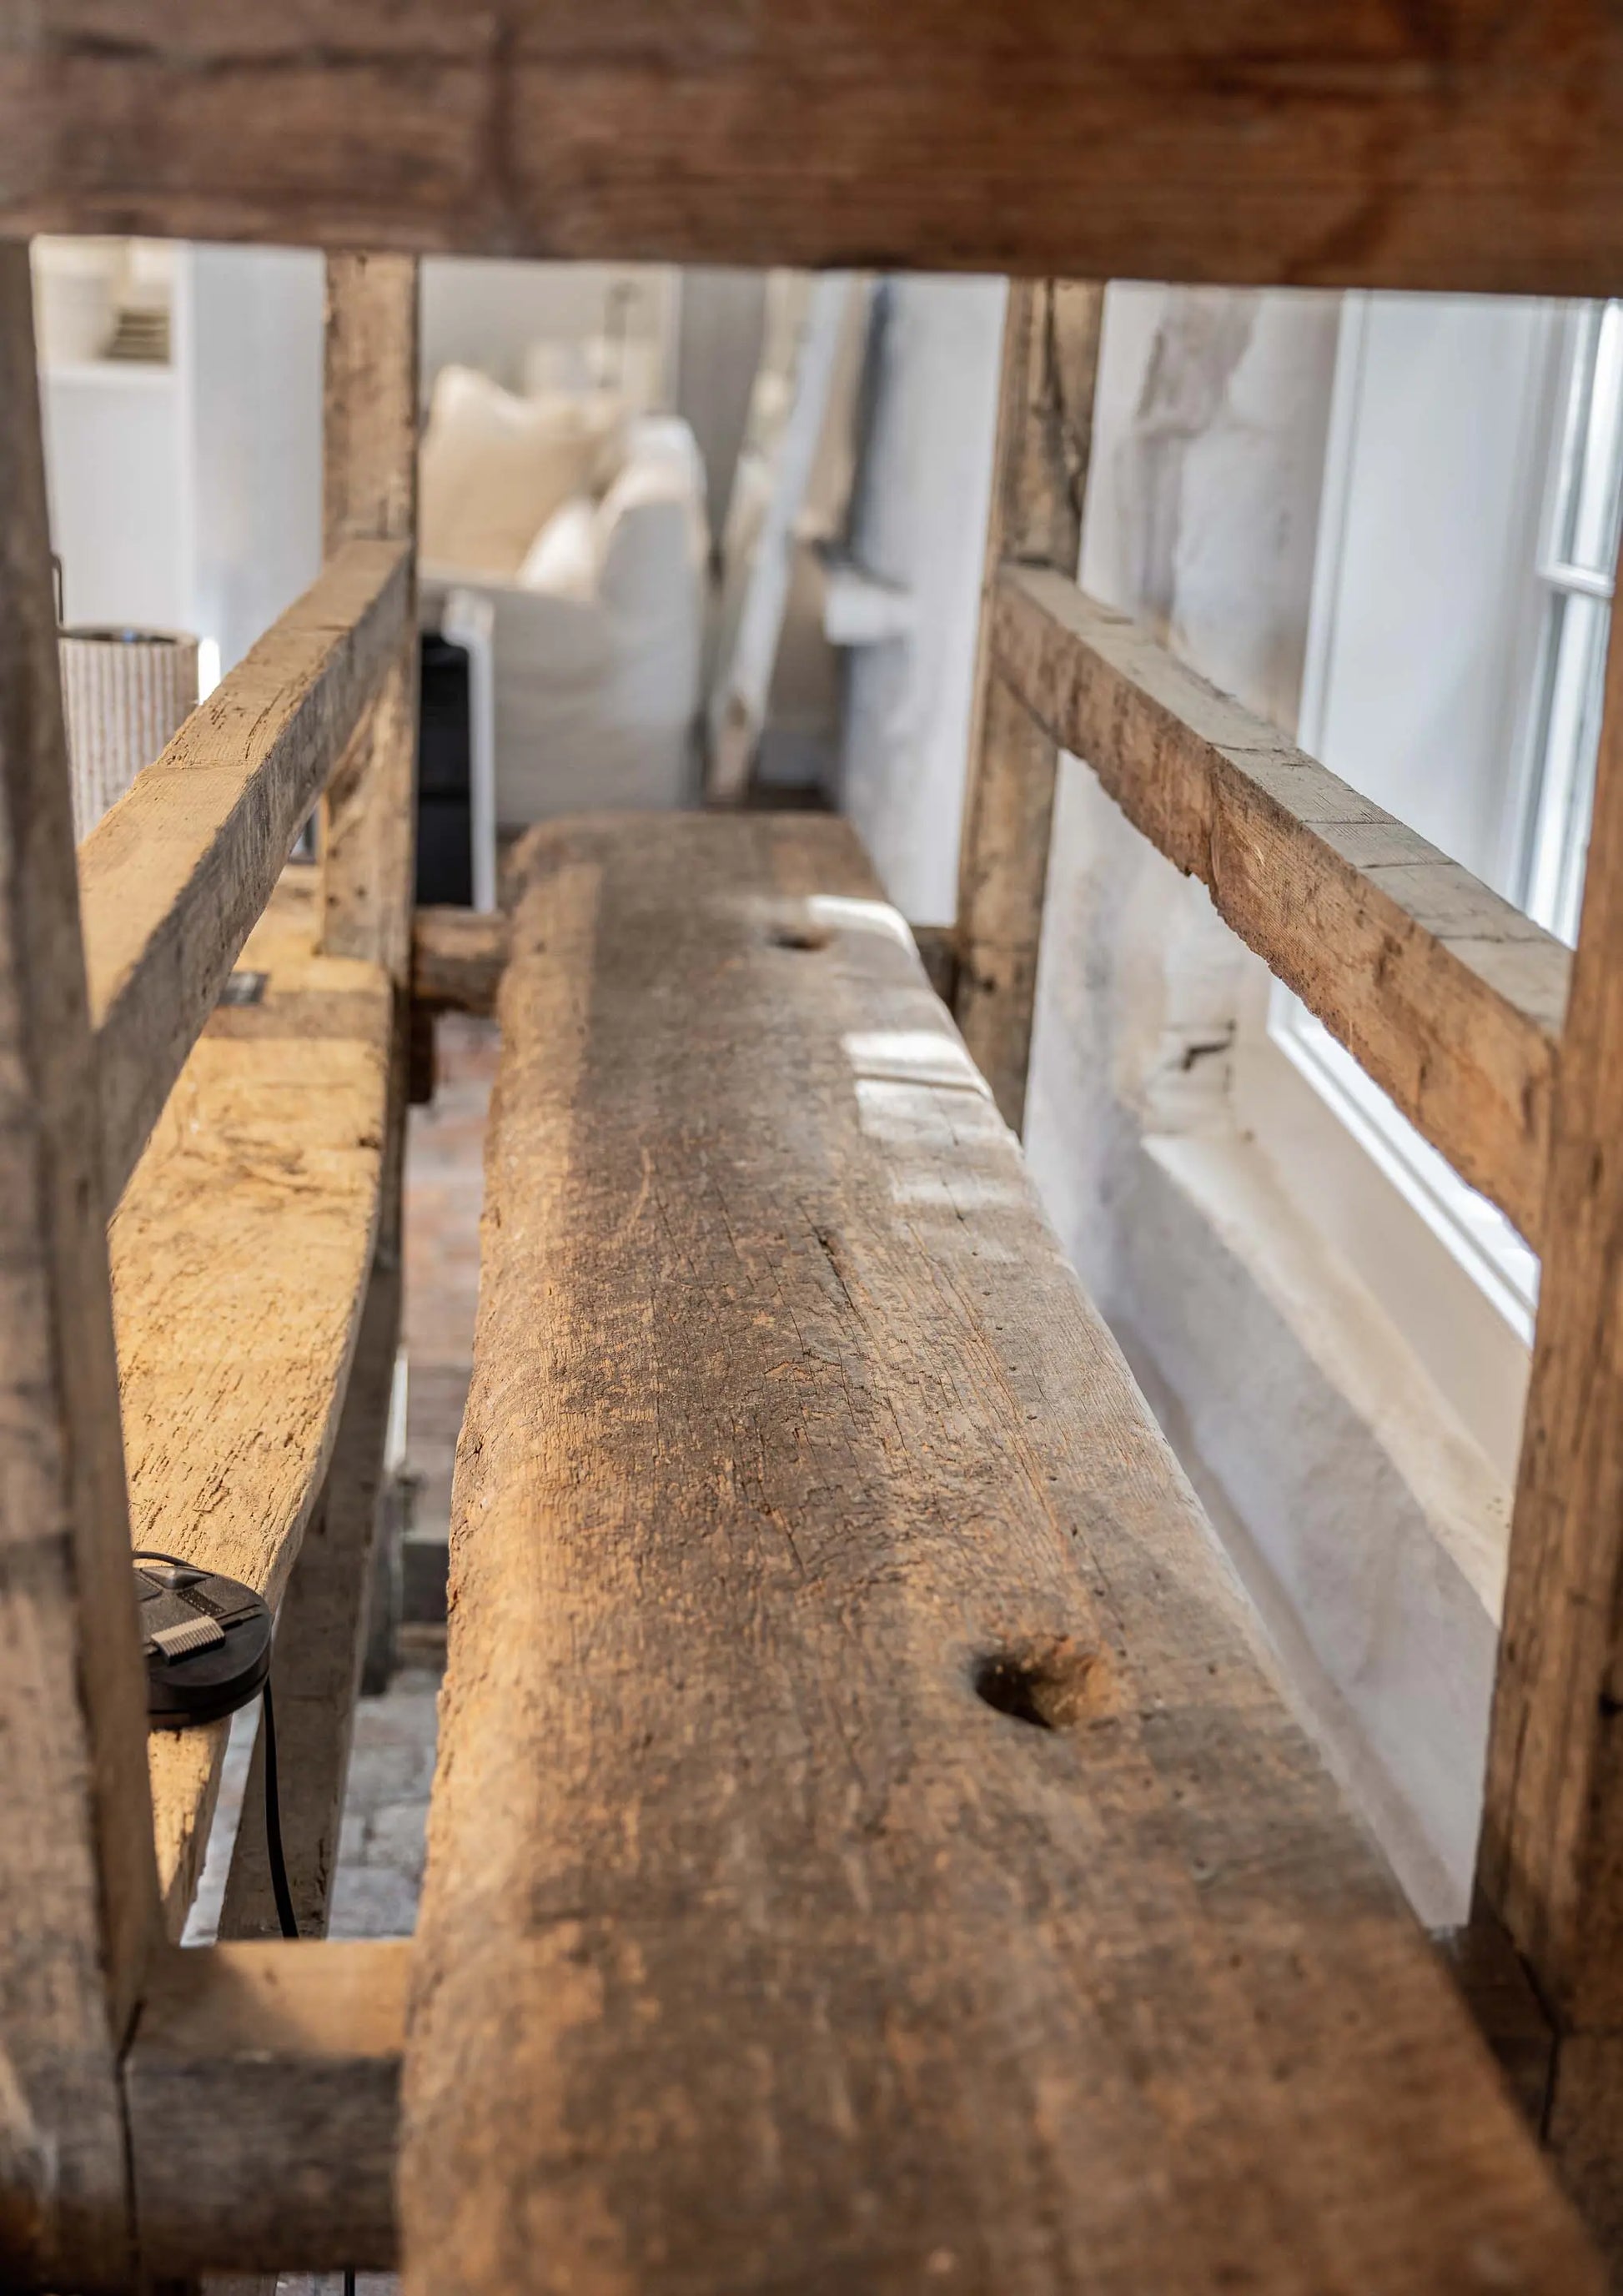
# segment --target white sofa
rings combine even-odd
[[[468,370],[445,369],[438,381],[423,453],[423,616],[434,627],[448,590],[472,590],[493,609],[496,816],[504,829],[580,808],[678,807],[696,796],[698,723],[709,550],[701,461],[688,425],[670,416],[619,417],[602,406],[519,400]],[[564,488],[515,566],[514,548],[529,512]]]

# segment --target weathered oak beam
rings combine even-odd
[[[1005,567],[996,592],[994,642],[1000,676],[1058,742],[1086,762],[1130,819],[1173,863],[1205,882],[1221,915],[1354,1054],[1410,1121],[1537,1246],[1542,1230],[1553,1069],[1571,964],[1566,947],[1459,866],[1295,748],[1269,725],[1184,667],[1140,625],[1087,599],[1071,582],[1043,570]]]
[[[278,1618],[271,1677],[277,1741],[280,1833],[299,1938],[316,1940],[327,1935],[363,1656],[374,1547],[381,1510],[386,1436],[400,1324],[402,1275],[398,1255],[373,1267],[325,1483],[303,1535]],[[265,1732],[256,1741],[222,1911],[220,1935],[230,1939],[279,1936],[265,1820]]]
[[[449,1658],[414,1969],[399,2190],[407,2296],[500,2296],[534,2286],[779,2296],[788,2289],[1110,2296],[1301,2296],[1305,2288],[1429,2296],[1502,2282],[1529,2296],[1587,2296],[1602,2279],[1449,1980],[1258,1658],[1252,1620],[1198,1506],[1042,1214],[1022,1161],[845,822],[693,815],[547,824],[523,844],[487,1177],[479,1335],[455,1493]]]
[[[79,853],[79,882],[100,1093],[102,1186],[107,1205],[116,1203],[225,978],[283,868],[291,841],[410,625],[411,552],[400,544],[357,542],[348,545],[184,725],[169,745],[92,832]]]
[[[298,1944],[246,1942],[167,1951],[154,1962],[125,2072],[140,2253],[143,2272],[156,2280],[189,2278],[200,2273],[390,2267],[397,2251],[394,2186],[409,1947],[406,1941]]]
[[[192,1051],[109,1228],[131,1521],[136,1542],[207,1564],[280,1602],[334,1452],[379,1217],[394,1000],[381,967],[316,954],[316,871],[288,868],[242,951],[242,969],[264,976],[259,1002],[216,1009]],[[207,1841],[226,1726],[153,1734],[147,1747],[161,1885],[169,1933],[178,1935],[193,1898]],[[290,1787],[302,1792],[302,1763],[289,1766]],[[277,1659],[292,1653],[281,1630]]]
[[[996,672],[991,611],[1005,557],[1075,576],[1079,554],[1104,297],[1102,285],[1048,280],[1010,286],[987,545],[955,918],[954,1014],[1006,1121],[1019,1133],[1023,1122],[1056,780],[1058,745],[1012,695]]]
[[[414,917],[412,990],[414,1001],[438,1010],[455,1010],[488,1018],[495,1013],[498,985],[509,956],[509,919],[502,913],[483,914],[454,906],[419,906]]]
[[[324,402],[324,537],[330,566],[359,544],[403,545],[409,554],[406,613],[384,676],[324,794],[321,833],[324,947],[337,955],[365,957],[382,964],[402,996],[407,987],[414,866],[418,636],[415,618],[419,289],[417,264],[407,257],[369,254],[329,257],[326,270]]]
[[[0,2286],[88,2290],[127,2287],[131,2277],[129,2194],[117,2061],[159,1923],[145,1757],[145,1691],[135,1624],[98,1136],[96,1072],[80,939],[67,754],[61,706],[27,250],[0,247]]]
[[[324,365],[324,544],[331,562],[361,542],[396,544],[407,553],[408,616],[377,693],[324,796],[321,822],[322,947],[332,953],[364,958],[383,969],[392,998],[388,1090],[382,1126],[382,1182],[375,1260],[367,1303],[366,1349],[324,1497],[324,1514],[340,1549],[362,1543],[370,1555],[379,1529],[389,1391],[400,1328],[405,1127],[413,1078],[410,988],[415,868],[417,737],[420,685],[416,595],[420,272],[414,258],[370,252],[327,256]],[[348,1718],[340,1742],[316,1758],[316,1838],[322,1797],[340,1792],[348,1756]],[[389,1589],[399,1559],[380,1550],[363,1602]],[[321,1666],[314,1666],[306,1691],[313,1738],[320,1736]],[[396,1621],[372,1641],[378,1664],[388,1669]]]
[[[0,20],[0,226],[598,258],[1027,271],[1037,275],[1365,284],[1598,295],[1623,288],[1623,24],[1606,0],[1455,0],[1444,12],[1394,9],[1380,0],[1216,0],[1198,9],[982,0],[832,0],[813,10],[717,0],[696,10],[627,0],[604,7],[502,0],[469,13],[426,0],[350,0],[340,39],[314,37],[308,11],[270,12],[242,0],[53,0],[48,10],[11,5]]]
[[[1623,641],[1611,643],[1583,906],[1568,1015],[1557,1063],[1537,1328],[1514,1510],[1488,1767],[1479,1872],[1480,1890],[1527,1960],[1557,2032],[1549,2136],[1564,2176],[1617,2262],[1623,2262]]]

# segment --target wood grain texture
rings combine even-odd
[[[416,742],[419,686],[414,559],[416,514],[419,299],[416,260],[394,255],[329,256],[327,266],[324,405],[324,535],[329,558],[361,539],[401,543],[413,554],[407,615],[393,663],[325,790],[322,820],[323,946],[334,955],[365,957],[382,964],[403,997],[407,988],[414,865]]]
[[[1259,1666],[1250,1620],[1193,1498],[1040,1214],[1018,1152],[844,824],[800,816],[567,824],[531,832],[500,1010],[504,1046],[488,1153],[476,1371],[456,1467],[448,1672],[412,1988],[400,2186],[407,2291],[695,2296],[792,2289],[1210,2296],[1210,2291],[1597,2292],[1600,2277],[1451,1986]]]
[[[1614,2289],[1623,2259],[1623,2150],[1618,2136],[1623,2127],[1623,2033],[1611,2030],[1571,2032],[1557,2039],[1548,2111],[1545,2125],[1545,2140],[1565,2189],[1577,2203],[1588,2228],[1611,2267]]]
[[[509,922],[504,913],[483,914],[463,908],[430,906],[417,907],[413,922],[413,1000],[440,1010],[456,1010],[481,1016],[492,1015],[508,952]]]
[[[291,1897],[299,1939],[322,1939],[327,1931],[365,1632],[373,1559],[381,1509],[386,1437],[401,1316],[402,1275],[397,1255],[373,1270],[325,1483],[304,1532],[278,1617],[272,1677],[277,1742],[280,1830]],[[229,1940],[281,1934],[271,1881],[265,1822],[263,1730],[256,1741],[224,1902],[219,1934]]]
[[[419,360],[418,270],[414,258],[394,253],[330,254],[326,261],[324,403],[324,543],[329,556],[351,539],[414,541],[416,525]]]
[[[201,1561],[280,1600],[334,1441],[378,1220],[392,1001],[379,968],[314,955],[315,871],[290,868],[243,953],[243,966],[269,975],[261,1004],[217,1010],[195,1046],[109,1230],[135,1543]],[[168,1927],[176,1936],[196,1888],[226,1726],[152,1734],[150,1756],[160,1865]]]
[[[1521,1958],[1500,1923],[1479,1906],[1471,1922],[1434,1939],[1531,2129],[1541,2136],[1545,2128],[1554,2063],[1554,2031]]]
[[[92,230],[493,254],[863,268],[957,267],[1062,276],[1338,283],[1607,295],[1623,283],[1623,26],[1605,0],[1452,0],[1445,9],[1391,9],[1377,0],[1217,0],[1146,10],[1126,0],[1010,0],[994,9],[966,0],[828,0],[815,11],[726,0],[677,10],[624,0],[586,8],[545,0],[492,0],[472,13],[431,0],[349,0],[340,40],[315,0],[268,13],[248,0],[11,0],[0,18],[0,219],[5,231]]]
[[[1619,2038],[1623,2033],[1623,645],[1611,646],[1581,925],[1557,1076],[1537,1321],[1512,1528],[1488,1769],[1479,1875],[1481,1890],[1526,1957],[1558,2028],[1553,2132],[1559,2157],[1572,2156],[1575,2188],[1607,2198],[1604,2220],[1615,2256],[1623,2259],[1623,2152]],[[1588,2058],[1586,2076],[1569,2070],[1575,2049]]]
[[[959,872],[955,1013],[968,1046],[1012,1128],[1022,1129],[1058,759],[1056,742],[1012,698],[996,675],[992,624],[998,577],[1004,560],[1044,565],[1074,577],[1078,563],[1103,306],[1103,286],[1048,280],[1010,286],[986,556]]]
[[[96,1073],[80,938],[68,762],[61,706],[27,250],[0,246],[0,2285],[96,2289],[126,2285],[132,2267],[125,2137],[115,2059],[133,2014],[159,1911],[144,1762],[145,1698],[129,1560],[98,1136]]]
[[[143,2259],[154,2276],[187,2279],[197,2273],[388,2267],[396,2254],[394,2177],[409,1945],[389,1941],[302,1945],[239,1943],[170,1951],[158,1961],[125,2071]]]
[[[108,1204],[116,1203],[203,1021],[281,873],[293,839],[367,702],[413,627],[410,552],[398,544],[352,543],[225,679],[86,841],[78,859],[86,952],[100,1083],[102,1186]]]
[[[1412,1123],[1537,1246],[1541,1233],[1554,1061],[1572,961],[1562,945],[1414,832],[1348,787],[1262,720],[1182,665],[1149,633],[1051,573],[1005,568],[995,608],[997,671],[1063,747],[1085,760],[1130,820],[1179,868],[1201,879],[1223,918],[1353,1053]]]

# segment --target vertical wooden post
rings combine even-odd
[[[1547,2133],[1568,2184],[1616,2260],[1623,2260],[1623,633],[1613,625],[1579,941],[1557,1071],[1535,1349],[1517,1490],[1488,1761],[1479,1874],[1479,1899],[1502,1921],[1529,1968],[1556,2034]]]
[[[960,1029],[1006,1120],[1018,1132],[1023,1120],[1057,762],[1056,747],[995,672],[991,658],[989,603],[998,569],[1007,560],[1052,566],[1074,578],[1079,552],[1103,296],[1102,286],[1051,280],[1010,283],[959,883],[955,1007]]]
[[[410,946],[414,864],[417,637],[414,616],[402,652],[334,774],[323,805],[323,939],[328,950],[382,964],[393,982],[396,1002],[378,1237],[332,1458],[283,1602],[274,1665],[283,1845],[300,1935],[325,1933],[365,1624],[372,1558],[381,1512],[389,1408],[401,1319],[401,1194],[406,1097]],[[328,257],[324,396],[324,532],[328,553],[349,538],[415,538],[418,377],[418,275],[415,258],[362,255]],[[273,1935],[276,1927],[263,1832],[263,1740],[257,1750],[221,1923],[225,1936]]]
[[[414,258],[363,254],[327,258],[325,376],[324,403],[324,538],[328,554],[347,538],[411,539],[417,521],[418,272]],[[383,963],[403,998],[409,985],[410,927],[414,859],[414,799],[417,701],[417,639],[414,623],[398,662],[333,775],[323,808],[324,946],[332,953]]]
[[[99,1191],[98,1106],[81,943],[68,767],[59,689],[28,249],[0,245],[0,1756],[7,1801],[0,1838],[0,2284],[87,2288],[128,2285],[134,2253],[118,2054],[132,2021],[160,1915],[146,1754],[145,1695],[134,1595],[103,1204]]]
[[[312,1513],[281,1609],[275,1680],[281,1832],[291,1896],[300,1938],[321,1938],[327,1932],[366,1621],[369,1569],[382,1496],[388,1420],[400,1321],[401,1272],[397,1253],[391,1265],[375,1265],[365,1300],[348,1392],[323,1493]],[[222,1911],[219,1934],[225,1939],[268,1938],[279,1934],[264,1819],[264,1731],[255,1750]]]

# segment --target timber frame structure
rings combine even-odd
[[[356,0],[266,15],[235,0],[0,4],[0,2276],[8,2286],[109,2291],[220,2273],[404,2265],[412,2290],[991,2289],[1597,2290],[1623,2243],[1623,644],[1611,656],[1577,957],[1075,584],[1106,278],[1623,293],[1623,20],[1607,0],[1460,0],[1406,12],[1363,0],[868,5]],[[1012,289],[949,1025],[839,824],[585,825],[530,840],[511,933],[412,908],[417,253],[1006,269]],[[1022,1113],[1056,766],[1073,752],[1544,1260],[1465,1982],[1590,2233],[1521,2128],[1467,2014],[1251,1660],[1184,1488],[1044,1227],[963,1046],[1015,1129]],[[60,699],[27,248],[41,229],[304,242],[328,254],[324,570],[75,855]],[[487,1234],[479,1365],[459,1469],[451,1666],[422,1926],[415,1942],[339,1945],[324,1930],[400,1301],[400,1162],[413,1014],[496,1001],[505,1039],[498,1127]],[[244,1825],[217,1947],[178,1947],[218,1782],[220,1729],[147,1741],[131,1534],[255,1583],[274,1604],[298,1943],[274,1938],[262,1840]],[[603,1292],[653,1194],[664,1291]],[[216,1008],[242,953],[271,982],[262,1007]],[[661,1552],[636,1512],[655,1456],[672,1530]],[[935,1258],[893,1226],[950,1205]],[[895,1144],[915,1088],[930,1101],[912,1166]],[[283,865],[319,801],[320,865]]]

